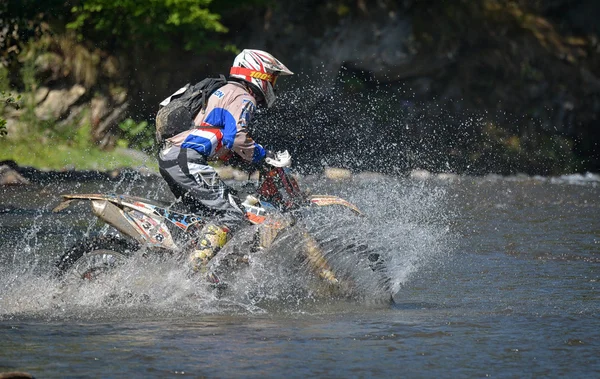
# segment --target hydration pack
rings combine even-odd
[[[189,83],[161,102],[159,108],[156,118],[156,138],[158,143],[162,144],[165,140],[194,127],[194,119],[201,110],[205,109],[209,98],[215,91],[227,83],[226,77],[221,74],[219,78],[207,78],[194,85]]]

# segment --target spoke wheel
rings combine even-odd
[[[138,248],[137,244],[125,240],[114,236],[97,236],[83,239],[76,244],[60,258],[56,265],[58,269],[59,276],[91,281],[112,270],[125,262],[130,255]]]

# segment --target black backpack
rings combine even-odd
[[[222,74],[219,78],[207,78],[194,85],[188,84],[160,103],[159,110],[156,117],[156,138],[158,143],[162,144],[165,140],[191,128],[194,127],[194,119],[200,111],[206,108],[209,96],[228,82]]]

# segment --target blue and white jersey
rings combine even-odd
[[[231,151],[237,154],[247,161],[257,163],[265,158],[266,152],[264,148],[250,137],[247,130],[247,126],[256,109],[256,100],[241,84],[233,82],[227,84],[216,91],[209,97],[206,109],[197,115],[194,122],[197,127],[181,133],[167,140],[172,145],[184,148],[193,149],[211,160],[221,159],[226,161],[231,155]]]

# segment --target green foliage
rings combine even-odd
[[[151,125],[146,121],[137,122],[129,117],[118,125],[123,134],[124,138],[118,141],[119,146],[124,147],[130,147],[149,152],[154,147],[155,137],[155,127]]]
[[[276,0],[193,0],[10,0],[0,2],[0,63],[16,64],[15,58],[20,52],[23,45],[32,38],[37,39],[45,35],[63,35],[67,29],[74,31],[80,40],[100,49],[113,53],[117,50],[140,46],[145,49],[156,48],[163,51],[175,45],[191,50],[221,50],[228,51],[237,50],[229,42],[219,41],[218,36],[226,33],[228,29],[222,19],[226,19],[233,24],[239,24],[245,15],[263,11],[268,7],[276,6]]]
[[[91,124],[88,122],[81,122],[81,120],[79,121],[80,125],[77,127],[74,135],[70,136],[71,144],[73,146],[84,149],[85,148],[93,148],[93,143],[90,137],[91,133]],[[88,115],[87,113],[81,116],[85,119]],[[73,128],[69,128],[72,130]]]
[[[38,122],[37,116],[35,114],[35,93],[39,85],[38,81],[35,77],[35,68],[33,60],[26,60],[22,65],[20,71],[20,75],[24,88],[23,99],[22,101],[23,113],[20,118],[21,122],[28,126],[24,132],[31,128],[38,129],[42,128],[42,124]]]
[[[31,140],[11,140],[3,137],[0,141],[0,160],[13,160],[24,166],[59,170],[65,168],[83,170],[87,169],[108,170],[125,167],[146,167],[155,172],[159,171],[155,159],[138,157],[128,152],[117,149],[113,151],[103,151],[96,147],[83,148],[79,146],[71,146],[56,140],[49,140],[45,143],[38,143],[32,150]]]
[[[0,112],[0,137],[3,137],[7,135],[7,130],[6,126],[7,122],[2,116],[4,115],[6,107],[12,107],[16,109],[19,109],[21,105],[21,95],[14,96],[12,93],[8,92],[7,77],[7,73],[5,69],[0,66],[0,101],[2,105],[2,108]]]
[[[21,95],[14,96],[13,94],[9,92],[1,91],[0,94],[0,101],[2,102],[3,112],[1,113],[4,113],[4,109],[8,106],[10,106],[16,109],[20,109],[21,107]]]
[[[9,73],[7,69],[1,65],[0,66],[0,91],[5,92],[10,88],[8,81],[8,75]]]
[[[21,52],[21,46],[31,38],[41,35],[48,26],[45,22],[45,14],[62,14],[59,9],[64,0],[45,0],[43,3],[38,0],[11,0],[7,1],[0,1],[0,64],[7,66],[13,65],[18,63],[15,58]]]
[[[142,44],[164,50],[170,46],[174,36],[179,36],[185,48],[189,50],[201,47],[206,44],[205,38],[209,32],[223,33],[228,30],[220,21],[220,16],[208,9],[213,0],[147,0],[143,1],[131,0],[80,0],[71,9],[74,19],[67,24],[67,28],[75,30],[81,39],[92,37],[98,41],[103,41],[117,45],[126,45],[130,43]]]

